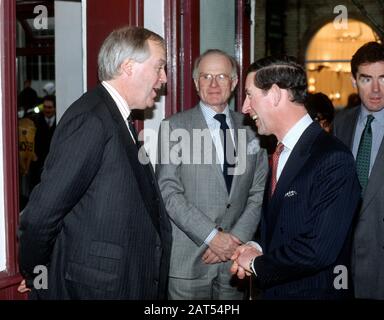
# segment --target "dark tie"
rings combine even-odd
[[[128,126],[131,133],[134,139],[134,141],[138,149],[140,149],[141,145],[140,140],[139,142],[138,135],[136,129],[134,125],[134,121],[130,114],[130,116],[127,118],[128,124]]]
[[[228,193],[230,193],[233,177],[233,173],[229,173],[227,169],[235,167],[235,160],[236,152],[226,120],[226,114],[217,114],[213,117],[220,122],[220,125],[222,141],[224,157],[223,169],[223,173]]]
[[[365,127],[361,136],[358,150],[356,160],[356,164],[358,177],[362,188],[362,192],[364,192],[368,182],[370,163],[371,150],[372,142],[372,131],[371,124],[374,119],[373,115],[368,115]]]
[[[284,146],[283,144],[279,142],[276,147],[276,149],[272,156],[272,162],[271,166],[272,170],[270,194],[272,198],[272,196],[275,190],[277,183],[277,170],[279,158],[284,148]]]

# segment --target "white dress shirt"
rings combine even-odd
[[[128,118],[131,112],[129,107],[126,101],[125,100],[118,92],[114,87],[105,81],[102,81],[102,84],[111,96],[115,102],[122,116],[133,141],[135,142],[134,134],[130,131],[128,123]]]
[[[278,164],[277,169],[276,180],[277,182],[285,165],[294,147],[300,138],[303,133],[306,129],[313,121],[309,115],[307,114],[301,118],[287,133],[281,141],[285,147],[280,155]]]

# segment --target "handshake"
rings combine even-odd
[[[250,241],[244,244],[234,235],[220,230],[214,237],[209,244],[209,246],[204,253],[202,259],[205,264],[214,264],[230,260],[234,261],[229,271],[233,274],[237,274],[238,278],[242,279],[246,276],[250,276],[253,272],[253,263],[254,259],[262,254],[262,249],[256,242]]]
[[[230,271],[232,274],[236,274],[239,279],[243,279],[245,276],[249,276],[254,273],[253,264],[255,258],[263,254],[261,247],[257,243],[253,242],[249,242],[246,244],[242,245],[237,248],[231,258],[233,262],[232,267],[231,265]]]

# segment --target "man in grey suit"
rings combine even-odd
[[[164,40],[158,35],[146,29],[137,27],[124,27],[112,32],[103,43],[98,56],[100,84],[75,101],[64,114],[55,132],[40,183],[35,188],[20,220],[20,271],[26,280],[19,287],[20,293],[31,289],[30,298],[41,299],[165,299],[167,295],[167,284],[171,243],[171,228],[151,164],[140,161],[145,156],[137,141],[136,131],[129,120],[132,109],[143,109],[153,106],[157,91],[167,80],[164,68],[166,61]],[[48,274],[47,289],[35,285],[35,266],[44,266]]]
[[[234,286],[229,272],[231,255],[240,244],[252,239],[260,218],[260,212],[266,176],[268,168],[266,151],[260,148],[259,141],[254,132],[243,124],[244,116],[229,109],[228,101],[238,81],[237,77],[236,60],[221,50],[208,50],[196,60],[193,75],[197,91],[201,100],[197,106],[187,111],[176,114],[162,122],[159,138],[159,164],[156,172],[167,211],[171,219],[173,236],[168,295],[169,299],[242,299],[244,294]]]
[[[363,198],[354,234],[352,261],[352,275],[354,282],[355,297],[366,299],[384,299],[384,186],[383,182],[384,172],[384,144],[383,140],[384,132],[384,45],[374,42],[369,42],[358,49],[352,58],[351,63],[352,78],[353,84],[357,89],[361,100],[360,106],[340,112],[334,120],[333,133],[351,149],[355,157],[359,180],[363,190],[362,197]]]

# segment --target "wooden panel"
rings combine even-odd
[[[87,1],[87,85],[89,89],[93,87],[98,83],[97,66],[97,57],[101,44],[111,31],[125,25],[143,25],[143,0],[114,0],[112,5],[107,2],[97,0],[99,1]]]
[[[237,1],[236,8],[236,58],[238,62],[239,66],[239,80],[236,91],[236,105],[237,111],[241,112],[243,102],[245,97],[244,88],[246,73],[247,69],[250,64],[250,19],[249,15],[251,11],[249,1],[243,1]]]
[[[15,1],[0,1],[0,41],[2,45],[1,59],[2,93],[3,134],[4,168],[5,221],[6,231],[6,253],[7,259],[6,268],[6,272],[0,273],[0,298],[11,299],[24,298],[15,291],[21,278],[18,274],[17,260],[16,233],[19,212],[18,203],[18,143],[17,136],[16,75],[16,12]]]

